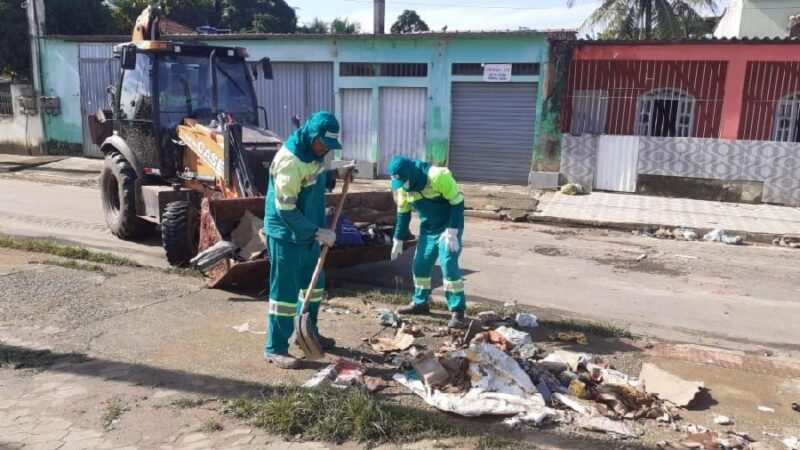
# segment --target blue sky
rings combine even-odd
[[[576,0],[576,5],[568,10],[565,0],[392,0],[386,0],[386,31],[404,9],[415,9],[432,30],[441,30],[446,24],[448,31],[463,30],[515,30],[521,27],[532,29],[577,28],[599,4],[601,0]],[[363,32],[372,32],[372,0],[286,0],[289,4],[297,9],[299,22],[310,22],[315,16],[328,21],[336,17],[347,17],[361,23]]]

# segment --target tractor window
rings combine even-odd
[[[217,69],[217,89],[218,107],[216,111],[213,104],[214,99],[210,71],[211,64],[207,57],[170,54],[160,57],[158,65],[159,100],[159,111],[172,116],[177,114],[196,119],[207,123],[216,117],[217,112],[224,112],[233,114],[239,122],[256,124],[255,101],[250,83],[246,74],[247,67],[242,60],[219,57],[215,62]]]
[[[151,84],[152,62],[151,56],[143,53],[137,53],[137,64],[134,70],[125,71],[123,78],[120,95],[120,119],[127,120],[152,120],[152,100],[150,88]]]

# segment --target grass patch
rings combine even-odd
[[[22,369],[47,367],[55,361],[56,357],[53,353],[48,350],[44,350],[36,351],[11,348],[3,348],[0,345],[0,368]]]
[[[421,439],[454,436],[458,429],[420,411],[401,407],[379,400],[358,388],[338,389],[328,387],[312,389],[297,387],[286,387],[275,391],[262,400],[256,401],[246,398],[240,398],[230,401],[225,408],[226,413],[238,418],[245,419],[269,433],[288,437],[299,436],[303,439],[339,443],[350,440],[373,445],[389,442],[413,442]]]
[[[601,323],[579,322],[569,319],[562,319],[560,320],[540,320],[538,321],[541,326],[567,331],[577,331],[604,337],[629,338],[633,337],[631,331],[626,327],[611,323]]]
[[[537,447],[531,444],[510,439],[494,436],[487,436],[485,435],[480,438],[475,448],[477,450],[504,450],[527,449],[536,449]]]
[[[199,397],[182,397],[169,402],[169,406],[177,407],[183,409],[195,408],[201,406],[210,401],[210,399],[203,398]]]
[[[115,398],[110,401],[106,408],[104,413],[102,417],[102,421],[105,428],[111,427],[115,422],[119,420],[122,415],[127,409],[121,399]]]
[[[46,260],[30,261],[29,264],[38,264],[43,265],[56,266],[71,269],[104,274],[111,275],[101,265],[82,263],[73,259],[64,260],[44,259]]]
[[[202,422],[201,427],[200,425],[199,431],[208,432],[215,432],[223,430],[223,425],[215,419],[211,418]]]
[[[18,238],[7,235],[0,234],[0,247],[36,253],[48,254],[74,260],[80,260],[117,266],[137,267],[141,267],[140,264],[128,258],[104,252],[97,252],[81,246],[76,246],[59,244],[48,240],[24,238]]]
[[[202,272],[194,268],[190,267],[172,267],[162,270],[165,274],[182,276],[186,277],[199,278],[203,279],[205,276]]]

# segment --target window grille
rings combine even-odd
[[[662,89],[645,93],[639,100],[637,110],[636,134],[643,136],[672,137],[690,137],[692,128],[694,107],[694,99],[686,93],[672,89]]]
[[[340,63],[340,76],[347,77],[427,77],[428,67],[426,63]]]

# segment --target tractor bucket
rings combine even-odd
[[[230,240],[230,235],[248,211],[258,218],[263,220],[265,209],[265,197],[260,197],[240,199],[204,198],[201,205],[200,252],[206,250],[221,240]],[[230,288],[234,287],[263,289],[268,286],[269,270],[268,254],[265,252],[260,258],[249,261],[239,261],[229,258],[225,259],[206,271],[208,285],[213,288]],[[348,194],[343,209],[343,215],[357,226],[364,226],[374,224],[388,231],[393,226],[396,215],[396,206],[390,191],[384,192],[356,192]],[[391,242],[370,242],[362,246],[341,248],[336,247],[329,252],[325,264],[327,270],[344,268],[382,261],[389,261],[391,254]],[[327,206],[335,206],[341,194],[327,194],[326,199]],[[407,240],[404,246],[407,249],[416,246],[416,240]]]

